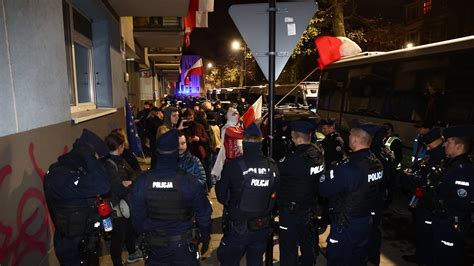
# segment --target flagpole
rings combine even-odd
[[[290,94],[303,82],[311,76],[315,71],[319,69],[317,66],[313,71],[312,71],[302,80],[293,88],[276,103],[275,106],[279,106],[277,105],[279,104]]]
[[[276,5],[276,0],[269,0],[269,43],[268,62],[269,92],[268,99],[269,123],[269,133],[268,137],[269,141],[268,156],[272,159],[273,151],[273,124],[274,104],[275,74],[276,48],[276,14],[277,10]],[[273,264],[273,231],[269,237],[267,241],[267,248],[265,254],[265,265],[269,266]],[[273,225],[273,221],[271,224]]]
[[[276,103],[275,106],[278,106],[279,102],[280,103],[291,93],[303,82],[308,78],[317,70],[318,70],[318,67],[312,71],[302,80],[293,88],[287,94],[283,96],[281,100]],[[262,114],[262,119],[266,117],[269,113],[268,111],[269,109],[267,107],[267,114],[266,112],[263,116]],[[320,75],[320,77],[319,82],[321,79],[322,75]]]

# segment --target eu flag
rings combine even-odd
[[[128,102],[127,98],[125,98],[126,117],[127,129],[127,135],[130,147],[130,150],[136,155],[143,155],[143,149],[141,143],[136,126],[134,122],[134,118],[131,111],[131,107]]]

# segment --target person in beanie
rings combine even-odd
[[[57,162],[51,165],[45,177],[44,192],[50,214],[56,229],[54,233],[54,245],[55,253],[61,265],[99,265],[99,258],[98,254],[99,228],[94,225],[101,220],[96,207],[97,196],[107,194],[111,188],[108,175],[103,165],[98,159],[108,154],[108,149],[104,142],[95,134],[85,128],[79,138],[75,141],[71,151],[59,157]]]
[[[227,221],[223,221],[228,225],[217,251],[217,256],[221,265],[238,265],[241,259],[245,254],[247,261],[247,265],[262,265],[262,256],[266,248],[266,242],[272,232],[272,212],[279,183],[279,175],[278,170],[273,160],[265,156],[262,151],[262,133],[256,124],[252,124],[244,130],[243,155],[227,162],[224,166],[221,178],[216,184],[216,195],[219,202],[224,205],[228,212]]]
[[[201,253],[205,253],[209,247],[212,210],[209,201],[197,179],[181,170],[178,165],[178,154],[179,146],[178,139],[179,133],[177,129],[172,129],[158,137],[156,144],[156,164],[153,169],[142,174],[136,181],[133,187],[131,201],[131,218],[136,231],[143,236],[146,248],[145,252],[148,256],[147,264],[154,265],[198,265],[199,252],[193,241],[192,227],[194,217],[198,225],[202,241]]]

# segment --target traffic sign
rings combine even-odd
[[[276,42],[275,79],[277,79],[286,64],[303,33],[306,29],[310,21],[317,10],[317,3],[313,0],[299,2],[276,2],[277,11],[276,18]],[[234,22],[265,76],[268,81],[269,78],[268,71],[268,62],[269,38],[267,37],[269,32],[269,23],[268,12],[269,6],[266,2],[257,4],[246,4],[232,5],[229,9],[229,13]]]

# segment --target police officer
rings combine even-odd
[[[291,130],[291,136],[295,146],[295,150],[280,161],[279,167],[281,175],[281,184],[278,199],[278,203],[280,218],[279,238],[280,250],[280,265],[315,265],[319,249],[317,249],[318,237],[311,223],[311,219],[312,211],[315,207],[318,191],[318,184],[321,176],[324,170],[324,157],[321,149],[311,143],[311,136],[315,129],[313,125],[306,121],[295,121],[290,124]],[[301,256],[298,261],[298,245],[300,246],[301,252]]]
[[[344,149],[344,142],[339,133],[335,131],[335,120],[331,118],[326,119],[321,119],[320,122],[322,131],[325,137],[321,142],[324,152],[325,163],[327,167],[336,164],[341,161],[342,161],[345,156]]]
[[[435,128],[423,135],[419,142],[426,147],[426,155],[424,159],[416,161],[411,168],[406,169],[401,176],[401,181],[403,186],[408,188],[410,192],[410,206],[413,210],[415,224],[416,240],[416,251],[414,255],[406,255],[401,257],[406,261],[420,264],[433,265],[433,230],[432,226],[433,220],[433,206],[430,199],[427,195],[432,193],[433,188],[433,178],[435,175],[434,171],[442,162],[445,157],[445,151],[443,145],[443,140],[441,136],[441,132],[439,128]]]
[[[259,127],[254,123],[247,127],[244,132],[243,155],[225,163],[221,178],[216,184],[216,193],[218,201],[225,206],[229,213],[228,218],[229,229],[225,231],[217,252],[218,259],[221,265],[239,265],[242,257],[246,254],[247,265],[262,265],[262,256],[266,248],[266,241],[272,234],[272,219],[271,215],[279,183],[278,169],[273,161],[262,154],[262,136]]]
[[[44,191],[51,217],[56,229],[54,233],[54,246],[56,255],[61,265],[99,265],[98,251],[99,228],[95,226],[100,219],[96,206],[97,196],[107,193],[110,189],[110,182],[104,167],[98,158],[107,155],[108,149],[104,142],[95,134],[85,128],[79,138],[74,142],[72,150],[68,153],[59,157],[57,162],[50,166],[49,170],[45,177]]]
[[[383,167],[381,163],[369,149],[372,140],[372,136],[379,127],[373,124],[360,124],[353,127],[350,132],[349,141],[349,145],[352,151],[349,157],[333,170],[320,177],[319,191],[322,196],[329,197],[329,206],[331,213],[331,229],[328,238],[327,255],[328,253],[328,265],[365,265],[367,258],[367,246],[371,221],[371,217],[370,212],[380,195],[382,189],[381,186],[383,179]]]
[[[383,141],[387,134],[384,127],[380,127],[375,133],[372,139],[370,149],[383,165],[383,177],[380,192],[370,212],[372,218],[372,222],[369,235],[368,250],[368,261],[376,266],[380,264],[381,233],[380,227],[387,193],[387,187],[393,173],[394,173],[393,160],[393,154],[385,146]]]
[[[156,165],[153,169],[141,175],[134,183],[131,200],[131,218],[136,231],[141,234],[145,240],[146,252],[148,256],[147,264],[154,265],[197,265],[199,256],[197,248],[192,242],[193,214],[199,227],[202,245],[201,253],[205,253],[208,248],[210,237],[211,214],[212,210],[209,202],[197,179],[191,176],[178,168],[178,133],[177,129],[172,129],[158,137],[156,144]]]
[[[397,171],[401,169],[401,163],[403,158],[402,147],[402,143],[400,139],[397,134],[395,134],[394,130],[394,126],[390,123],[384,123],[383,125],[387,132],[387,135],[384,141],[385,146],[393,152],[395,157],[394,162]]]
[[[417,134],[415,138],[413,143],[412,154],[411,162],[414,163],[419,160],[423,159],[426,153],[426,148],[423,142],[422,141],[422,137],[428,133],[432,129],[432,125],[429,121],[425,121],[421,123],[414,126],[417,128]]]
[[[468,155],[470,148],[472,138],[474,135],[474,126],[459,126],[457,127],[449,127],[444,130],[443,134],[445,141],[444,145],[446,156],[449,158],[443,171],[443,174],[434,194],[433,200],[435,208],[433,225],[434,235],[434,251],[433,255],[435,265],[461,265],[464,253],[463,239],[467,236],[471,222],[471,218],[474,211],[474,190],[472,184],[472,180],[474,180],[474,166]]]

